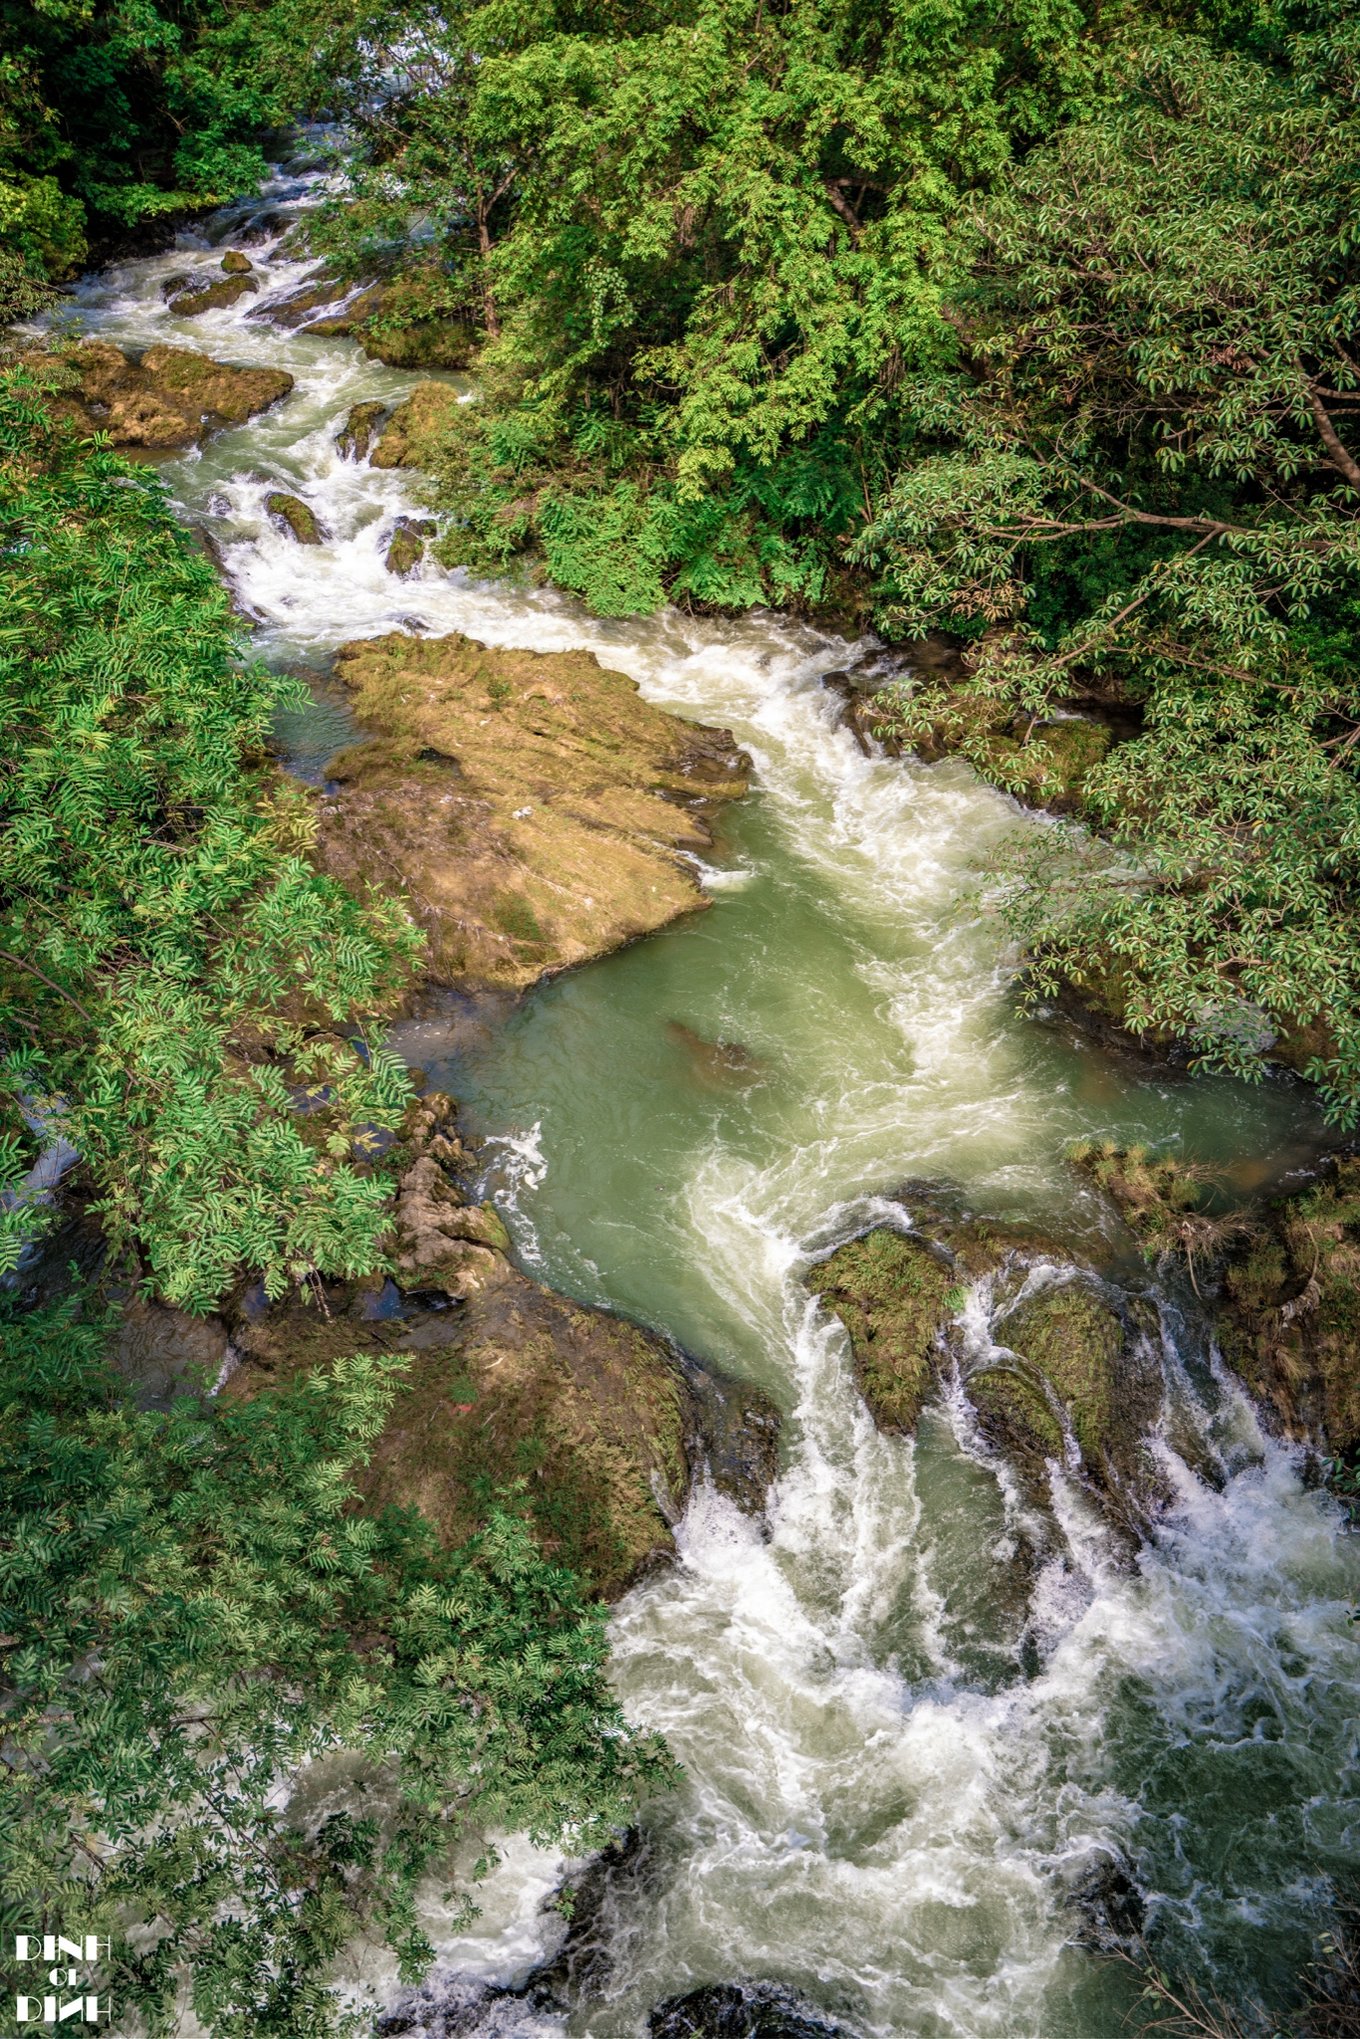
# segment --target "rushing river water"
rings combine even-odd
[[[1135,1566],[1120,1557],[1082,1493],[1055,1473],[1058,1536],[1034,1574],[1015,1565],[1027,1505],[974,1435],[962,1394],[942,1400],[912,1442],[877,1435],[851,1384],[844,1335],[807,1298],[809,1259],[871,1218],[882,1196],[911,1178],[954,1182],[976,1209],[1042,1220],[1072,1236],[1111,1225],[1061,1160],[1075,1136],[1181,1140],[1189,1153],[1232,1166],[1302,1161],[1318,1131],[1297,1088],[1182,1077],[1120,1062],[1012,1011],[982,868],[1017,812],[961,767],[866,759],[842,730],[819,674],[846,661],[845,644],[780,619],[595,621],[545,591],[470,582],[429,565],[404,582],[382,560],[397,514],[420,506],[416,479],[341,459],[332,442],[352,403],[401,397],[416,379],[366,360],[353,343],[281,331],[254,314],[307,268],[257,241],[261,296],[187,322],[169,316],[159,288],[200,241],[83,285],[71,317],[130,349],[161,340],[292,371],[298,386],[278,409],[164,469],[184,515],[209,527],[270,658],[317,671],[342,640],[404,626],[547,650],[585,646],[636,677],[651,701],[730,728],[756,761],[755,793],[726,819],[705,915],[543,989],[455,1055],[439,1020],[409,1024],[403,1047],[463,1098],[524,1261],[546,1281],[637,1315],[768,1391],[785,1412],[783,1471],[762,1525],[701,1485],[679,1530],[680,1563],[633,1590],[613,1618],[616,1678],[630,1715],[665,1732],[687,1772],[679,1791],[649,1811],[650,1863],[617,1900],[613,1973],[603,1997],[565,2018],[510,2001],[467,2015],[497,2033],[637,2035],[656,2000],[705,1982],[748,1978],[798,1989],[855,2033],[893,2039],[1097,2039],[1120,2030],[1136,1985],[1085,1945],[1079,1896],[1121,1863],[1143,1892],[1158,1954],[1234,1996],[1279,1989],[1306,1954],[1330,1887],[1354,1861],[1360,1547],[1218,1369],[1173,1297],[1162,1301],[1169,1403],[1156,1449],[1175,1500]],[[563,1931],[540,1907],[559,1870],[553,1859],[512,1842],[473,1932],[455,1938],[428,1906],[445,1973],[515,1984]],[[349,727],[320,685],[318,709],[280,731],[297,768],[315,774]],[[262,498],[280,484],[306,498],[329,535],[303,549],[269,525]],[[696,1060],[671,1023],[749,1051],[741,1083]],[[963,1312],[969,1337],[987,1341],[985,1293]],[[305,178],[268,193],[269,206],[309,202]],[[244,208],[210,228],[219,247],[249,225]]]

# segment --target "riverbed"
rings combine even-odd
[[[1077,1137],[1169,1142],[1242,1178],[1290,1179],[1321,1132],[1304,1089],[1283,1079],[1252,1087],[1120,1056],[1016,1007],[990,867],[1000,842],[1031,820],[963,767],[863,756],[820,678],[858,648],[778,615],[600,621],[529,583],[477,583],[428,563],[401,581],[383,563],[397,516],[424,511],[419,477],[343,458],[334,441],[353,403],[400,400],[418,379],[367,359],[352,341],[282,330],[260,316],[310,265],[255,234],[259,296],[190,320],[167,311],[163,279],[314,200],[316,175],[299,174],[158,255],[83,283],[64,317],[131,350],[162,340],[295,375],[285,403],[162,470],[184,518],[208,530],[268,659],[315,675],[317,706],[279,727],[291,765],[314,780],[351,728],[324,675],[339,642],[391,630],[462,631],[496,645],[593,650],[667,710],[729,728],[755,761],[754,792],[728,815],[703,878],[709,910],[631,949],[540,988],[497,1024],[469,1030],[436,1008],[398,1031],[404,1053],[461,1098],[521,1260],[540,1280],[640,1318],[768,1393],[785,1413],[782,1471],[762,1522],[700,1484],[677,1532],[678,1563],[632,1590],[613,1614],[614,1676],[630,1716],[665,1733],[686,1772],[681,1788],[649,1809],[647,1865],[617,1895],[610,1976],[596,1999],[562,2015],[490,1998],[457,2029],[634,2039],[656,2001],[715,1980],[781,1984],[863,2039],[1097,2039],[1118,2030],[1138,1985],[1091,1946],[1103,1891],[1140,1910],[1159,1957],[1236,2000],[1283,1990],[1307,1953],[1331,1884],[1355,1861],[1360,1547],[1292,1451],[1269,1439],[1206,1343],[1187,1298],[1144,1279],[1160,1316],[1167,1397],[1151,1449],[1171,1501],[1135,1561],[1060,1466],[1052,1471],[1057,1537],[1036,1569],[1017,1566],[1029,1502],[979,1436],[963,1393],[945,1390],[911,1441],[876,1433],[852,1382],[844,1333],[810,1298],[803,1278],[817,1256],[926,1184],[947,1184],[973,1210],[1113,1242],[1115,1222],[1063,1160]],[[432,1892],[426,1911],[444,1976],[514,1987],[564,1931],[544,1903],[561,1865],[511,1842],[472,1933],[452,1933]],[[270,524],[263,498],[280,486],[304,497],[326,537],[304,548]],[[391,1996],[386,1968],[370,1949],[344,1979]],[[985,1284],[960,1309],[966,1336],[987,1338]]]

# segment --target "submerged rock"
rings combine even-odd
[[[383,402],[361,402],[351,407],[345,425],[337,436],[334,443],[343,458],[361,461],[367,458],[388,408]]]
[[[710,850],[713,806],[746,790],[749,763],[726,732],[688,724],[643,702],[634,682],[583,652],[493,651],[461,635],[422,640],[394,635],[342,646],[336,663],[362,725],[382,735],[342,753],[327,768],[336,790],[322,802],[318,851],[324,867],[351,885],[400,883],[430,942],[428,967],[434,980],[454,987],[522,989],[540,978],[602,954],[708,904],[681,852]]]
[[[755,1084],[763,1079],[764,1071],[758,1058],[741,1043],[723,1040],[711,1041],[683,1022],[672,1020],[666,1023],[666,1032],[669,1039],[684,1051],[692,1074],[703,1087],[718,1089]]]
[[[707,1986],[663,2001],[648,2015],[648,2039],[834,2039],[846,2029],[829,2019],[799,1995],[770,1983],[732,1983]]]
[[[601,1996],[618,1965],[623,1944],[641,1905],[653,1864],[651,1844],[640,1828],[632,1827],[570,1874],[548,1903],[558,1911],[569,1907],[567,1933],[556,1953],[533,1970],[523,1986],[523,1995],[534,2002],[568,2009]]]
[[[285,371],[232,366],[188,349],[154,345],[138,361],[105,341],[91,339],[57,356],[29,355],[35,366],[47,366],[55,358],[72,373],[74,387],[49,400],[54,410],[72,418],[84,432],[104,431],[117,446],[136,450],[165,451],[198,443],[223,426],[242,423],[270,407],[293,390],[294,378]]]
[[[169,309],[176,317],[195,317],[212,310],[232,307],[245,295],[258,291],[258,281],[252,273],[232,273],[202,282],[190,278],[187,286],[169,299]]]
[[[302,545],[320,545],[323,541],[323,531],[314,513],[302,499],[290,493],[273,491],[266,496],[264,505],[266,513],[275,527]]]

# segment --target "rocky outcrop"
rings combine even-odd
[[[137,360],[107,342],[91,339],[54,356],[28,357],[44,368],[58,360],[71,377],[71,387],[50,400],[53,409],[71,418],[83,432],[104,432],[119,447],[151,453],[196,445],[221,427],[243,423],[281,400],[293,387],[293,377],[284,371],[232,366],[187,349],[153,345]]]
[[[327,770],[335,788],[321,802],[318,852],[324,867],[350,885],[400,886],[429,939],[428,969],[436,981],[457,987],[523,989],[540,978],[608,952],[707,904],[684,853],[711,849],[714,805],[746,790],[748,762],[727,733],[689,724],[646,704],[632,681],[586,654],[495,651],[461,635],[428,640],[394,635],[343,646],[336,663],[361,725],[381,734],[333,758]]]
[[[803,1998],[777,1984],[746,1982],[710,1985],[661,2002],[648,2016],[648,2039],[835,2039],[845,2029],[827,2018]]]
[[[459,393],[448,383],[429,381],[418,384],[409,397],[393,411],[370,453],[371,465],[380,468],[417,468],[430,466],[437,457],[443,436],[461,401]]]
[[[1150,1258],[1181,1264],[1214,1317],[1220,1349],[1282,1434],[1349,1459],[1360,1453],[1360,1156],[1331,1156],[1306,1187],[1286,1196],[1235,1197],[1219,1175],[1167,1155],[1107,1144],[1076,1149],[1072,1159],[1113,1201]]]
[[[286,492],[274,491],[266,495],[264,506],[267,515],[276,528],[302,545],[310,546],[322,544],[324,535],[322,528],[313,511],[301,498]]]
[[[406,1354],[410,1369],[362,1482],[368,1501],[417,1507],[451,1543],[474,1532],[501,1490],[516,1483],[544,1548],[610,1598],[673,1550],[670,1525],[683,1507],[693,1470],[707,1451],[698,1364],[655,1333],[610,1313],[553,1294],[518,1271],[507,1258],[505,1229],[494,1212],[469,1200],[465,1186],[470,1165],[449,1100],[436,1094],[413,1106],[404,1132],[393,1239],[394,1279],[325,1285],[323,1308],[300,1297],[272,1306],[255,1290],[237,1297],[226,1315],[240,1363],[223,1392],[244,1396],[360,1349]],[[740,1406],[744,1392],[725,1382],[711,1391]],[[756,1416],[767,1414],[759,1395],[751,1397]]]
[[[823,684],[844,698],[842,719],[866,754],[877,746],[894,757],[908,753],[932,764],[958,752],[967,744],[983,776],[997,779],[1029,804],[1056,814],[1082,813],[1086,777],[1110,750],[1118,732],[1108,717],[1096,715],[1085,705],[1040,722],[1017,710],[1012,704],[955,692],[967,675],[961,653],[942,639],[932,638],[877,650],[850,667],[823,674]],[[950,715],[906,736],[895,715],[898,690],[920,683],[948,686]]]
[[[1143,1299],[1115,1287],[1057,1243],[1027,1229],[949,1212],[936,1197],[907,1196],[901,1230],[880,1226],[846,1243],[810,1271],[808,1284],[847,1327],[856,1382],[879,1428],[909,1433],[946,1369],[958,1365],[981,1430],[1038,1494],[1044,1492],[1048,1460],[1076,1463],[1091,1486],[1112,1502],[1148,1490],[1149,1474],[1140,1443],[1162,1404],[1162,1378],[1155,1350],[1156,1319]],[[957,1322],[969,1285],[984,1278],[989,1286],[990,1347],[980,1350]]]
[[[361,284],[348,283],[320,268],[294,289],[259,306],[252,316],[294,330],[302,330],[320,337],[353,337],[368,354],[390,366],[412,370],[463,369],[469,364],[476,340],[469,322],[428,311],[409,279]]]

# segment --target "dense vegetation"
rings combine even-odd
[[[660,603],[838,605],[900,637],[944,627],[967,647],[966,688],[923,688],[899,708],[899,728],[963,750],[1003,785],[1045,791],[1054,710],[1097,707],[1120,737],[1077,803],[1115,845],[1113,855],[1070,829],[1047,836],[1011,893],[1037,996],[1073,981],[1132,1027],[1248,1075],[1274,1052],[1309,1070],[1343,1123],[1360,1102],[1360,930],[1354,917],[1356,533],[1354,187],[1356,35],[1338,12],[992,8],[982,0],[894,8],[705,0],[640,9],[357,10],[346,61],[359,86],[350,187],[318,225],[318,241],[343,268],[400,272],[434,312],[480,321],[482,403],[460,411],[442,450],[446,560],[502,570],[521,555],[604,614]]]
[[[1044,721],[1071,702],[1113,711],[1138,733],[1113,747],[1082,785],[1083,808],[1114,840],[1116,855],[1071,830],[1047,834],[1023,875],[1015,910],[1043,991],[1065,979],[1101,992],[1136,1030],[1179,1036],[1215,1063],[1249,1073],[1279,1036],[1348,1124],[1360,1108],[1360,794],[1355,636],[1360,616],[1360,372],[1354,234],[1360,40],[1350,28],[1296,42],[1288,67],[1223,54],[1191,39],[1146,37],[1117,59],[1109,106],[1034,154],[973,217],[970,274],[953,301],[961,354],[954,374],[916,378],[899,393],[933,451],[899,475],[856,550],[880,569],[880,598],[889,627],[907,634],[953,624],[974,640],[965,688],[921,687],[899,711],[906,732],[942,731],[1001,783],[1028,786],[1061,726]],[[997,728],[1021,729],[1033,742],[997,747]]]
[[[186,1985],[194,2012],[214,2034],[312,2039],[348,2024],[324,1979],[327,1964],[361,1927],[391,1946],[412,1980],[430,1957],[413,1903],[421,1876],[440,1873],[467,1897],[479,1831],[509,1826],[588,1849],[629,1813],[640,1787],[666,1773],[663,1752],[627,1729],[603,1680],[603,1611],[584,1603],[578,1580],[546,1563],[523,1520],[498,1510],[474,1542],[449,1553],[417,1515],[356,1513],[352,1479],[399,1389],[400,1359],[356,1358],[284,1391],[224,1407],[186,1397],[167,1414],[133,1411],[101,1355],[108,1324],[89,1298],[0,1320],[0,1583],[6,1675],[0,1685],[0,1919],[10,1989],[31,1987],[9,1961],[15,1930],[110,1935],[114,1954],[95,1980],[125,2017],[135,2005],[153,2032],[174,2029],[177,1991]]]
[[[140,223],[250,189],[265,171],[261,134],[283,109],[276,75],[258,61],[259,9],[219,0],[0,0],[0,316],[9,303],[22,310],[26,283],[39,276],[63,277],[83,261],[89,245]]]
[[[183,1989],[209,2031],[313,2038],[346,2022],[324,1979],[328,1961],[361,1929],[389,1942],[410,1978],[429,1958],[413,1905],[423,1875],[469,1884],[452,1849],[502,1825],[587,1846],[624,1818],[665,1757],[627,1729],[605,1684],[603,1618],[575,1576],[546,1562],[512,1494],[493,1504],[473,1540],[449,1550],[418,1515],[360,1510],[354,1480],[402,1387],[403,1362],[362,1357],[243,1403],[188,1392],[167,1411],[137,1408],[107,1355],[131,1284],[200,1311],[249,1274],[273,1291],[381,1266],[392,1186],[368,1152],[375,1131],[398,1123],[410,1093],[405,1071],[362,1026],[405,979],[418,942],[403,912],[379,899],[361,905],[308,864],[309,813],[263,752],[281,683],[251,661],[212,568],[173,521],[156,480],[53,421],[46,378],[15,362],[0,368],[0,698],[0,1092],[9,1120],[0,1148],[0,1474],[0,1920],[8,1959],[15,1930],[110,1934],[115,1952],[96,1986],[166,2030]],[[48,1213],[30,1164],[60,1137],[72,1147],[108,1246],[108,1295],[87,1287],[23,1311],[24,1258]],[[331,1810],[328,1764],[372,1811]]]
[[[448,449],[444,483],[461,523],[448,555],[491,568],[534,546],[551,576],[605,614],[647,610],[669,596],[738,607],[761,601],[819,603],[835,590],[842,538],[879,496],[903,450],[894,390],[905,372],[941,363],[953,349],[939,311],[939,274],[960,192],[991,182],[1014,150],[1052,132],[1090,90],[1094,53],[1077,0],[920,0],[890,9],[820,0],[784,7],[757,0],[690,0],[618,10],[606,5],[375,8],[354,18],[355,51],[372,65],[354,109],[359,150],[348,195],[333,208],[318,239],[355,268],[408,265],[479,317],[488,342],[478,367],[486,395]],[[379,79],[396,71],[397,85],[379,100]]]
[[[5,1162],[24,1157],[26,1129],[62,1134],[85,1158],[114,1251],[131,1253],[163,1295],[188,1308],[208,1308],[242,1269],[260,1274],[271,1292],[317,1273],[361,1272],[376,1263],[390,1184],[364,1157],[373,1129],[396,1125],[410,1092],[403,1067],[350,1021],[373,1013],[402,983],[418,939],[402,911],[379,900],[362,906],[309,866],[310,814],[264,757],[264,738],[282,683],[250,660],[215,574],[147,477],[53,422],[28,369],[0,371],[0,547],[4,594],[0,678],[5,771],[0,791],[0,1096],[8,1106]],[[3,1220],[10,1266],[40,1213],[21,1197]]]
[[[1047,829],[1011,871],[1010,909],[1041,995],[1074,982],[1133,1026],[1248,1074],[1274,1052],[1310,1068],[1338,1120],[1360,1114],[1356,621],[1360,551],[1360,324],[1355,257],[1360,37],[1339,8],[999,0],[552,0],[442,10],[427,0],[0,0],[0,317],[24,311],[109,237],[256,183],[270,125],[304,111],[338,111],[351,130],[346,185],[314,219],[315,248],[344,275],[395,279],[400,316],[475,327],[481,403],[457,408],[439,457],[447,559],[500,570],[523,560],[603,613],[774,602],[875,622],[890,637],[945,630],[958,655],[947,679],[915,685],[882,713],[1026,794],[1057,792],[1071,710],[1102,719],[1069,798],[1084,826]],[[351,1482],[401,1385],[398,1368],[357,1360],[253,1403],[133,1410],[105,1360],[111,1320],[94,1292],[18,1315],[6,1291],[0,1328],[0,1640],[8,1761],[0,1781],[4,1927],[64,1917],[153,1923],[121,1952],[117,1991],[162,2020],[186,1971],[198,2013],[215,2032],[313,2034],[335,2021],[324,1965],[359,1926],[387,1937],[412,1973],[424,1956],[412,1891],[456,1837],[492,1820],[590,1840],[663,1765],[627,1735],[604,1686],[602,1630],[571,1577],[546,1565],[508,1501],[471,1546],[443,1551],[417,1517],[362,1513]],[[248,1273],[272,1292],[381,1266],[392,1188],[372,1150],[403,1113],[408,1084],[375,1029],[418,958],[415,931],[390,902],[354,899],[312,870],[308,805],[270,766],[265,735],[287,685],[252,662],[211,568],[174,524],[155,480],[55,422],[34,368],[0,363],[0,1272],[16,1268],[45,1218],[31,1167],[58,1136],[76,1149],[120,1280],[201,1311]],[[330,1815],[318,1757],[363,1773],[373,1817]]]

